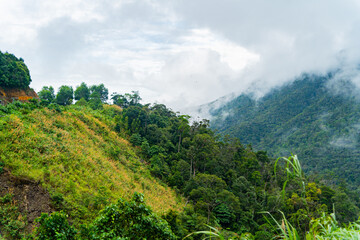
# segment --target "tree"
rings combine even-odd
[[[77,87],[74,94],[75,96],[75,100],[81,100],[79,99],[84,98],[87,102],[89,99],[90,95],[90,91],[86,84],[84,82],[82,83],[81,84],[81,85]]]
[[[113,93],[111,99],[113,100],[113,104],[115,104],[123,108],[127,108],[129,106],[129,102],[125,96],[117,93],[115,93],[117,92]]]
[[[101,85],[94,85],[90,87],[90,94],[93,94],[95,92],[99,94],[100,98],[100,99],[104,104],[108,99],[108,90],[109,89],[105,88],[104,84],[99,84]]]
[[[29,71],[22,58],[19,59],[12,54],[8,53],[2,53],[0,50],[0,87],[11,88],[26,88],[30,85],[31,81],[30,75]]]
[[[190,159],[190,166],[191,164],[190,175],[196,176],[196,171],[198,171],[205,172],[208,164],[211,163],[214,157],[218,151],[219,150],[217,146],[213,137],[206,133],[201,133],[195,135],[190,143],[191,144],[188,150],[187,151],[188,158]]]
[[[120,198],[117,204],[112,204],[110,205],[100,212],[100,216],[95,220],[91,230],[91,239],[123,239],[123,238],[132,240],[135,239],[176,239],[167,222],[156,216],[148,206],[144,202],[144,196],[139,193],[135,193],[131,201],[125,201],[124,199]]]
[[[72,87],[63,85],[63,86],[60,87],[55,100],[57,104],[66,106],[71,104],[73,100],[73,89]]]
[[[40,92],[38,92],[38,95],[41,101],[47,105],[53,102],[55,98],[55,95],[54,90],[52,86],[46,87],[48,86],[44,86]]]
[[[178,151],[179,152],[180,152],[182,137],[185,134],[190,131],[189,121],[190,117],[189,115],[182,115],[178,117],[180,122],[178,129],[179,134]]]
[[[192,181],[188,182],[186,189],[187,192],[189,192],[189,196],[191,200],[195,201],[195,205],[199,208],[206,208],[207,216],[207,220],[209,224],[210,220],[210,217],[216,206],[220,205],[222,203],[226,204],[230,209],[239,209],[239,204],[238,200],[232,192],[225,190],[227,187],[225,181],[218,177],[214,175],[206,174],[199,173],[194,177]]]
[[[138,91],[132,91],[132,94],[126,93],[123,95],[116,93],[116,92],[112,94],[112,97],[113,103],[123,108],[126,108],[130,106],[139,106],[142,99],[141,98]]]
[[[101,98],[100,94],[97,92],[93,92],[92,94],[91,92],[89,103],[90,107],[95,110],[96,109],[101,109],[102,107],[102,102],[100,98]]]

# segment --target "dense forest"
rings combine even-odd
[[[275,237],[286,239],[311,239],[315,236],[325,239],[359,233],[359,226],[355,222],[359,215],[360,200],[358,195],[343,185],[331,185],[316,177],[304,175],[298,158],[295,154],[285,158],[270,158],[265,151],[254,151],[250,145],[244,145],[236,138],[217,134],[209,128],[209,120],[191,121],[190,116],[177,114],[162,104],[143,104],[138,92],[120,94],[115,92],[109,97],[108,89],[102,84],[90,86],[83,83],[74,90],[71,86],[61,86],[56,94],[52,86],[45,86],[38,94],[40,99],[32,99],[27,102],[15,101],[0,108],[0,182],[8,184],[0,192],[0,239],[201,239],[211,234],[219,239],[271,239]],[[34,220],[32,206],[21,204],[27,197],[19,198],[17,188],[30,185],[37,189],[42,188],[47,194],[40,193],[42,198],[48,196],[48,209]]]
[[[272,156],[285,156],[296,152],[303,163],[304,172],[314,175],[318,174],[321,179],[330,183],[341,184],[344,178],[352,189],[358,189],[360,182],[360,170],[358,162],[360,158],[360,153],[358,149],[360,145],[359,134],[360,103],[353,89],[357,89],[349,79],[337,79],[337,71],[324,76],[314,75],[304,75],[295,81],[280,88],[275,89],[260,99],[256,100],[250,95],[243,94],[219,108],[210,110],[213,116],[211,127],[220,133],[238,137],[242,143],[252,145],[254,149],[265,150]]]

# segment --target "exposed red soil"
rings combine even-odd
[[[23,89],[9,89],[1,88],[0,86],[0,103],[5,104],[9,103],[15,100],[23,101],[27,101],[30,99],[34,98],[38,98],[38,96],[36,92],[32,89],[28,87],[29,88]]]

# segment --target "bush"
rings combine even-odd
[[[90,227],[91,231],[91,239],[119,239],[123,238],[130,239],[176,239],[167,222],[156,216],[149,207],[145,205],[142,194],[135,193],[132,200],[128,202],[120,198],[117,204],[112,204],[110,205],[100,212],[100,216],[95,220],[93,225]]]
[[[55,212],[50,215],[44,213],[35,221],[39,223],[39,225],[35,231],[35,235],[36,235],[35,239],[43,240],[54,239],[64,239],[68,240],[75,239],[76,231],[68,222],[67,220],[67,216],[62,212]]]
[[[51,197],[52,202],[54,206],[56,209],[60,209],[63,208],[64,204],[64,198],[62,194],[60,193],[54,193]]]
[[[61,105],[59,105],[55,103],[52,103],[48,105],[48,109],[55,110],[57,112],[61,112],[62,110],[60,106]]]

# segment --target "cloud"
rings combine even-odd
[[[181,14],[188,24],[211,29],[237,44],[259,55],[261,60],[251,68],[243,72],[239,79],[251,82],[262,92],[266,92],[269,88],[280,85],[304,72],[314,72],[323,73],[339,65],[339,53],[342,52],[351,63],[359,61],[359,53],[355,44],[360,35],[358,31],[359,19],[359,4],[355,1],[348,0],[344,1],[318,1],[314,2],[304,1],[300,2],[286,1],[244,1],[226,0],[221,2],[212,0],[187,2],[179,1],[177,12]],[[240,91],[244,89],[237,87]]]
[[[1,50],[11,52],[24,59],[30,69],[33,81],[32,86],[37,90],[46,85],[52,85],[56,88],[64,84],[75,86],[83,81],[89,84],[103,83],[112,91],[127,92],[138,89],[145,102],[162,102],[177,110],[206,103],[233,92],[239,93],[250,88],[255,89],[259,95],[305,72],[323,73],[340,65],[353,65],[359,61],[360,51],[358,47],[360,16],[360,4],[354,0],[335,1],[331,0],[306,1],[226,0],[222,1],[208,0],[187,1],[181,0],[166,1],[162,0],[86,0],[61,0],[54,2],[42,0],[22,0],[4,1],[0,0],[0,27],[2,31],[0,38]]]
[[[258,56],[235,44],[212,33],[206,29],[192,29],[176,43],[172,44],[165,63],[159,72],[150,77],[153,80],[147,88],[152,89],[155,94],[160,92],[159,100],[168,103],[177,109],[192,107],[195,102],[197,105],[211,101],[228,94],[230,89],[238,83],[237,75],[247,66],[258,60]],[[163,91],[163,89],[174,89],[171,91]]]

